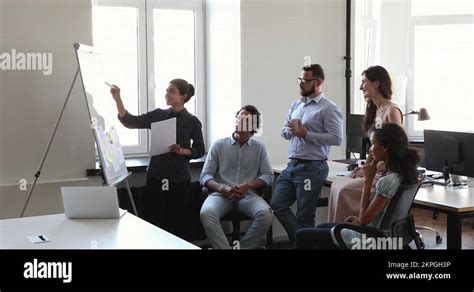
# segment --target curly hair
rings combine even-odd
[[[403,128],[396,124],[392,123],[386,123],[379,129],[375,129],[373,133],[378,142],[384,147],[388,149],[388,155],[387,168],[390,168],[401,175],[404,184],[412,184],[416,182],[418,178],[417,166],[420,159],[420,157],[417,150],[409,147],[408,138]]]

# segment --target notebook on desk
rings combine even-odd
[[[72,219],[117,219],[122,217],[127,211],[119,208],[117,191],[115,187],[62,187],[61,190],[64,209],[67,218]]]

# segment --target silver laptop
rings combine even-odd
[[[125,214],[126,210],[119,209],[117,191],[115,187],[62,187],[61,190],[64,209],[67,218],[72,219],[117,219]]]

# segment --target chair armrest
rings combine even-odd
[[[367,226],[363,226],[349,223],[340,223],[335,226],[333,230],[333,234],[335,238],[338,245],[343,249],[348,249],[348,248],[342,238],[341,232],[343,229],[347,229],[362,233],[367,235],[367,237],[379,238],[380,237],[386,237],[389,233],[390,231],[383,230]]]
[[[202,189],[201,193],[202,197],[207,197],[209,194],[209,189],[206,187],[202,187]]]
[[[270,185],[265,185],[265,186],[257,190],[257,193],[269,204],[271,200],[272,194],[272,190]]]

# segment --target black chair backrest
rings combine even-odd
[[[405,247],[413,240],[415,241],[415,246],[419,249],[421,248],[421,244],[419,240],[418,235],[416,232],[415,226],[414,219],[412,214],[407,214],[403,219],[396,221],[392,224],[390,233],[392,238],[402,238],[402,246]]]
[[[390,230],[393,223],[398,221],[406,217],[410,210],[413,202],[418,190],[422,183],[424,178],[421,178],[417,183],[410,185],[402,185],[399,189],[395,195],[390,201],[385,213],[382,219],[380,229],[386,230]]]

